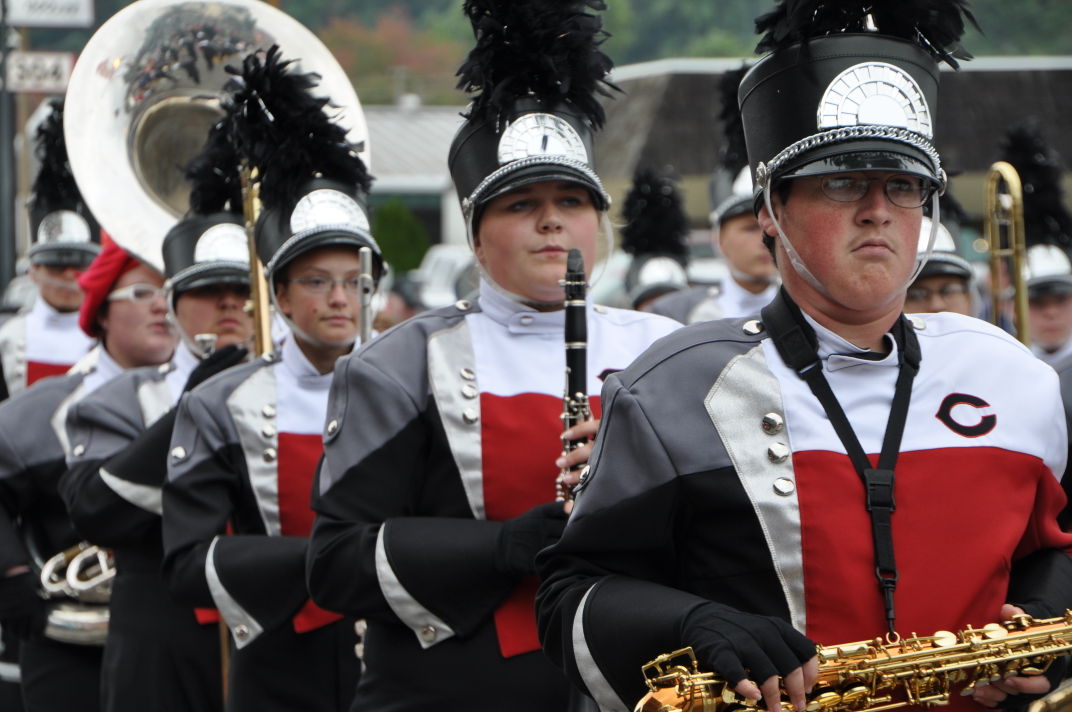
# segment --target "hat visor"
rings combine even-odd
[[[243,268],[232,265],[199,265],[200,269],[193,273],[186,275],[181,274],[171,280],[172,288],[176,294],[199,288],[224,284],[232,285],[250,286],[250,272],[248,268]]]
[[[495,198],[511,191],[540,182],[549,182],[564,181],[578,184],[588,189],[592,196],[593,202],[598,210],[606,210],[609,206],[609,201],[603,187],[593,173],[589,173],[572,166],[556,163],[544,163],[540,164],[530,164],[506,173],[491,185],[478,200],[481,206]]]
[[[919,273],[918,278],[938,276],[953,276],[962,278],[966,280],[972,278],[972,273],[966,261],[961,260],[959,261],[932,253],[931,257]]]
[[[916,175],[937,184],[941,183],[926,155],[907,144],[871,139],[862,139],[837,143],[812,150],[791,161],[778,177],[788,178],[816,176],[859,171],[884,171]]]
[[[1042,277],[1028,280],[1026,285],[1029,299],[1034,299],[1049,296],[1055,296],[1068,294],[1072,294],[1072,275],[1067,276],[1047,277]]]
[[[336,228],[328,228],[321,231],[306,235],[297,235],[288,240],[273,257],[267,267],[267,271],[271,275],[300,256],[322,247],[343,247],[358,250],[362,247],[369,247],[373,252],[374,276],[377,280],[382,272],[383,260],[376,242],[368,235],[352,229]]]
[[[61,267],[73,267],[85,270],[100,251],[99,245],[92,243],[70,245],[41,245],[29,248],[28,255],[32,264],[37,264]]]

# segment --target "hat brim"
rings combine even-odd
[[[919,273],[918,278],[937,276],[954,276],[969,280],[973,275],[967,261],[957,255],[947,255],[934,252],[930,257]]]
[[[816,176],[858,171],[887,171],[915,175],[937,184],[941,181],[924,155],[906,144],[871,139],[843,142],[817,148],[788,163],[779,177],[790,178]]]
[[[609,208],[609,200],[602,185],[594,175],[572,166],[559,163],[549,162],[526,165],[506,173],[485,190],[478,202],[478,207],[484,206],[493,199],[514,190],[537,183],[549,181],[564,181],[578,184],[589,190],[596,208],[601,211]]]
[[[82,244],[64,244],[38,245],[30,248],[27,253],[31,263],[51,266],[85,268],[90,264],[100,251],[99,246],[93,243],[86,243]]]
[[[322,247],[344,247],[358,250],[362,247],[369,247],[373,254],[374,279],[378,280],[383,270],[383,260],[375,240],[369,236],[353,230],[338,228],[327,228],[309,235],[297,234],[286,242],[276,253],[266,267],[268,274],[273,275],[300,256]]]
[[[187,270],[185,274],[181,273],[170,281],[172,289],[176,295],[198,288],[223,284],[250,286],[250,272],[248,267],[243,267],[232,264],[203,264],[196,265],[196,270]]]
[[[1026,284],[1029,299],[1034,299],[1049,296],[1072,294],[1072,275],[1063,275],[1059,276],[1042,277],[1034,279],[1029,279]]]

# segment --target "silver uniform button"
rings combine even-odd
[[[788,446],[780,442],[775,442],[767,450],[767,457],[772,463],[779,464],[783,463],[788,459],[790,452]]]
[[[764,326],[759,320],[749,320],[743,324],[742,329],[745,334],[752,336],[757,335],[764,331]]]
[[[161,364],[158,368],[158,373],[163,374],[167,374],[170,367],[170,365],[168,364]]]
[[[795,490],[795,483],[791,479],[782,477],[784,478],[778,478],[774,481],[773,488],[776,493],[783,496],[790,496]]]
[[[267,462],[271,462],[275,461],[277,456],[277,452],[275,448],[266,448],[263,453],[263,459]]]
[[[475,385],[471,384],[466,384],[462,387],[461,392],[462,396],[467,399],[475,399],[479,394],[479,392]]]
[[[261,411],[263,416],[267,418],[271,418],[275,417],[276,413],[276,408],[272,405],[269,404],[264,406]]]
[[[273,363],[275,360],[275,354],[270,352],[263,355],[262,358],[266,363]]]
[[[72,450],[73,455],[77,457],[81,456],[85,453],[86,447],[82,444],[77,444]]]
[[[466,424],[472,424],[476,423],[479,419],[479,415],[477,410],[472,408],[468,408],[463,411],[462,417]]]
[[[239,624],[234,627],[233,631],[235,636],[239,640],[246,640],[250,635],[250,630],[245,624]]]
[[[519,318],[519,323],[526,326],[533,323],[534,319],[533,317],[528,315],[524,315]]]
[[[187,453],[184,447],[180,446],[176,446],[170,451],[170,455],[173,461],[179,461],[185,458]]]
[[[456,308],[461,311],[468,311],[471,307],[471,302],[467,300],[460,300],[455,303]]]
[[[593,307],[593,311],[594,311],[599,314],[607,314],[607,310],[605,306],[597,305]]]
[[[438,630],[432,625],[424,626],[420,631],[420,636],[421,640],[427,643],[432,643],[438,638]]]
[[[784,428],[784,420],[780,414],[772,412],[764,415],[762,419],[761,424],[763,431],[769,435],[774,435],[780,433]]]
[[[926,322],[920,317],[916,316],[910,316],[909,320],[914,329],[921,331],[926,329]]]
[[[339,425],[337,420],[333,419],[328,423],[327,427],[327,431],[328,435],[333,435],[338,429]]]
[[[267,439],[271,439],[275,437],[277,431],[271,426],[265,426],[261,432],[262,436]]]
[[[475,373],[472,369],[468,368],[462,368],[459,373],[461,377],[465,380],[470,381],[475,381],[476,377]]]

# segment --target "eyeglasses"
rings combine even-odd
[[[361,279],[357,276],[336,279],[319,276],[296,278],[290,281],[300,284],[303,289],[312,294],[321,295],[331,292],[337,284],[341,284],[345,292],[356,295],[360,292]]]
[[[165,289],[142,283],[137,283],[111,291],[107,297],[108,301],[127,300],[139,303],[150,303],[154,301],[158,298],[163,298],[165,294]]]
[[[925,287],[913,287],[907,290],[906,295],[906,301],[929,301],[932,296],[936,295],[940,296],[944,299],[963,295],[967,293],[967,286],[955,283],[950,283],[944,285],[937,289],[933,289]]]
[[[908,208],[923,207],[937,188],[931,182],[919,177],[902,174],[886,177],[884,184],[884,192],[891,203],[899,207]],[[875,178],[836,175],[823,177],[820,182],[821,190],[826,197],[836,202],[850,203],[858,201],[865,197],[870,189],[870,184],[881,179]]]

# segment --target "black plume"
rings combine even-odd
[[[63,126],[63,99],[55,99],[50,101],[51,112],[38,127],[35,137],[35,155],[39,159],[41,166],[32,186],[32,195],[29,205],[30,213],[43,215],[53,211],[62,209],[84,211],[83,199],[73,176],[68,158]]]
[[[618,90],[606,77],[614,63],[598,48],[608,35],[603,31],[600,17],[588,11],[603,11],[606,7],[603,0],[465,0],[464,11],[473,25],[476,45],[458,71],[458,89],[477,93],[467,116],[502,124],[505,112],[519,99],[529,96],[552,104],[561,101],[572,105],[598,129],[604,124],[605,114],[595,95],[610,96],[606,87]]]
[[[721,99],[721,110],[719,116],[723,126],[723,141],[719,151],[719,165],[730,174],[732,180],[748,163],[743,123],[738,102],[738,89],[742,78],[749,68],[746,63],[739,68],[724,72],[719,81],[719,88]]]
[[[257,51],[245,57],[241,70],[228,66],[226,71],[237,76],[238,88],[228,103],[226,124],[229,138],[236,154],[258,169],[261,199],[266,207],[287,206],[303,183],[319,176],[358,186],[365,194],[370,190],[372,179],[358,153],[361,148],[348,142],[346,129],[331,120],[327,110],[329,99],[312,95],[320,77],[314,73],[300,74],[290,71],[291,60],[281,60],[279,46],[273,45],[267,52]]]
[[[626,223],[622,229],[622,247],[625,252],[634,255],[656,254],[677,257],[684,264],[687,254],[688,221],[682,206],[681,196],[673,180],[649,168],[639,170],[634,178],[633,185],[625,199],[622,216]]]
[[[186,178],[191,181],[190,210],[194,214],[207,215],[219,212],[230,212],[241,213],[243,209],[240,175],[241,160],[229,138],[229,127],[226,120],[221,120],[211,128],[207,141],[199,153],[186,168]]]
[[[1061,185],[1062,169],[1060,157],[1048,143],[1037,120],[1030,119],[1009,129],[1002,144],[1002,159],[1010,163],[1020,175],[1024,203],[1023,208],[1026,238],[1028,245],[1044,243],[1056,244],[1067,249],[1072,246],[1072,217],[1064,204],[1063,190]]]
[[[756,19],[756,32],[764,35],[755,49],[762,54],[822,36],[846,32],[874,32],[909,40],[927,49],[937,61],[944,61],[954,68],[960,67],[956,59],[970,59],[971,55],[958,44],[965,30],[965,20],[979,30],[977,22],[968,7],[968,0],[779,0],[778,7]]]

